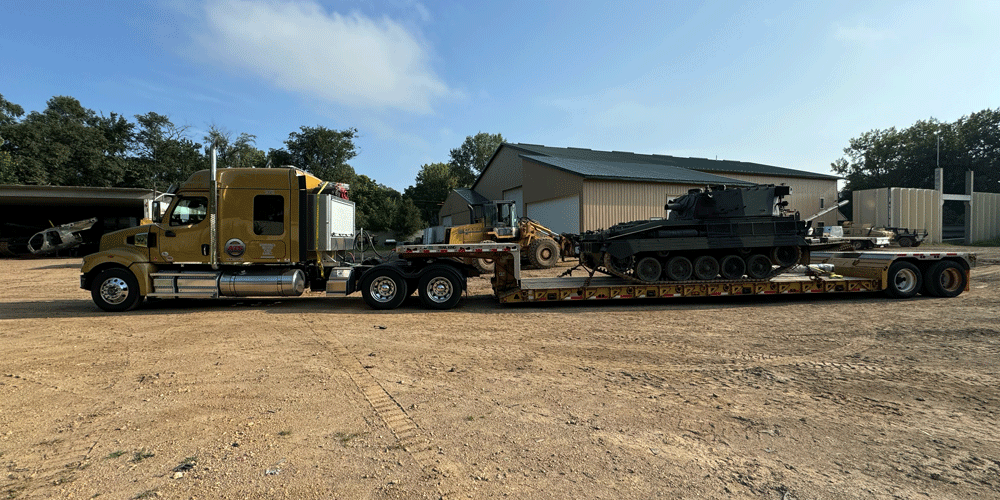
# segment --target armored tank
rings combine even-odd
[[[782,199],[792,193],[789,186],[759,185],[737,188],[721,186],[690,190],[687,194],[667,202],[667,218],[620,223],[604,230],[586,232],[580,236],[580,262],[585,267],[637,281],[648,282],[750,278],[767,279],[775,270],[807,261],[809,244],[806,239],[809,223],[800,219],[798,213],[785,214],[788,203]]]

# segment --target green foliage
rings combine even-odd
[[[833,171],[847,179],[847,190],[855,190],[888,187],[934,188],[934,170],[938,165],[938,153],[944,173],[945,191],[949,193],[965,193],[965,171],[974,171],[975,190],[981,192],[1000,192],[1000,108],[993,110],[988,109],[961,118],[953,123],[944,123],[933,119],[918,122],[905,129],[872,130],[850,140],[850,146],[844,149],[845,156],[831,164]]]
[[[412,200],[419,211],[422,218],[431,224],[437,224],[438,215],[442,204],[451,190],[457,186],[457,178],[452,174],[449,164],[441,163],[424,164],[417,175],[413,186],[408,187],[404,192],[404,196]]]
[[[372,231],[383,231],[391,228],[395,209],[402,197],[398,191],[378,183],[365,175],[357,175],[351,184],[350,195],[351,200],[355,202],[356,208],[356,227]]]
[[[450,150],[450,160],[449,165],[459,187],[470,187],[485,168],[495,152],[505,140],[500,133],[492,134],[480,132],[473,136],[467,136],[461,147]]]
[[[397,202],[393,215],[390,228],[395,234],[397,238],[406,238],[423,228],[425,224],[420,212],[414,202],[411,198],[404,198]]]
[[[301,126],[299,132],[292,132],[286,141],[284,150],[271,150],[270,155],[273,164],[279,159],[278,165],[289,164],[303,169],[324,180],[333,182],[350,183],[354,181],[355,171],[347,162],[358,154],[354,141],[357,137],[357,129],[351,128],[339,131],[320,126],[313,127]]]
[[[152,112],[143,115],[135,115],[139,128],[135,138],[133,165],[125,184],[130,186],[163,189],[172,184],[179,184],[189,177],[193,172],[205,168],[205,159],[200,151],[202,146],[186,137],[187,127],[177,127],[165,116]]]

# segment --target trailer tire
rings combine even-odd
[[[538,238],[529,245],[529,252],[528,256],[531,264],[536,267],[545,269],[553,267],[559,262],[559,247],[553,239],[549,238]]]
[[[924,275],[923,290],[924,294],[939,297],[954,297],[962,293],[967,285],[967,275],[958,264],[952,261],[943,260],[936,263],[929,267]]]
[[[140,294],[138,281],[132,272],[125,268],[115,267],[100,272],[94,280],[91,288],[92,298],[96,305],[103,310],[111,312],[121,312],[130,310],[138,306],[142,299]]]
[[[390,267],[375,267],[368,271],[361,279],[361,292],[365,302],[370,308],[381,310],[388,310],[398,308],[409,294],[407,288],[407,282],[398,271]]]
[[[889,267],[885,292],[890,296],[896,298],[910,298],[914,296],[921,290],[922,284],[922,276],[919,269],[913,264],[909,262],[901,261],[894,263]]]
[[[430,309],[444,310],[453,308],[461,298],[463,287],[463,279],[455,269],[442,265],[436,265],[428,268],[423,272],[419,280],[417,289],[420,299],[424,306]]]

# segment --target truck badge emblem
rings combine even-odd
[[[246,249],[245,243],[241,240],[237,238],[232,238],[226,242],[225,247],[225,252],[230,256],[236,258],[241,257],[244,253]]]

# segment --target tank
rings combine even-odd
[[[750,187],[735,187],[718,186],[692,190],[666,204],[667,217],[616,224],[608,229],[586,232],[580,236],[580,262],[584,267],[636,281],[649,283],[700,280],[768,279],[782,269],[801,263],[808,263],[809,244],[806,239],[809,223],[801,220],[798,213],[787,213],[788,202],[782,199],[791,194],[790,186],[758,185]]]

